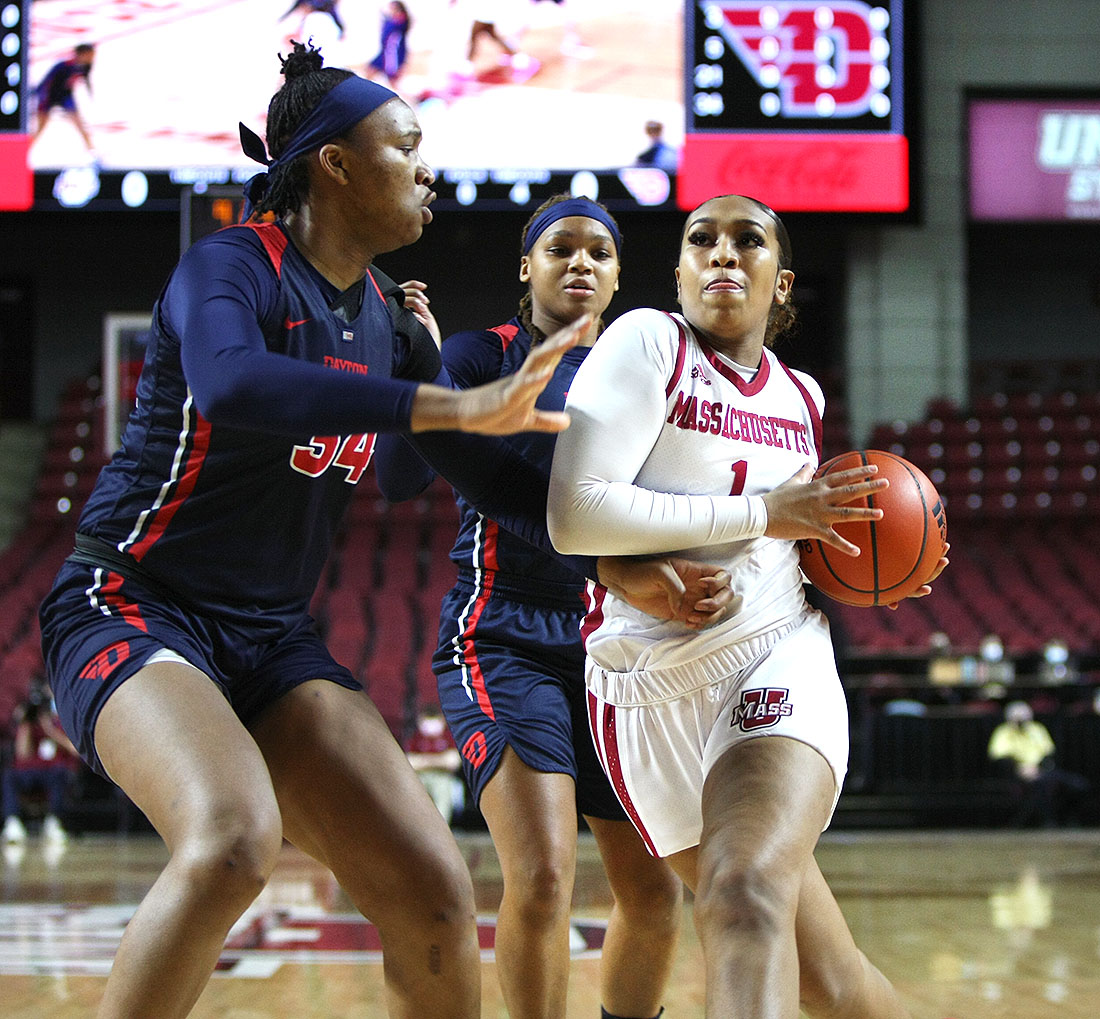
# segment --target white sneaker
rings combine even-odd
[[[67,841],[67,834],[56,816],[49,815],[44,818],[42,829],[42,835],[46,841],[57,843],[61,843]]]
[[[6,843],[21,843],[25,841],[27,837],[27,832],[22,822],[18,817],[13,815],[8,818],[3,827],[3,841]]]

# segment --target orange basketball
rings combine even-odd
[[[946,518],[942,500],[928,477],[912,463],[892,453],[876,450],[859,450],[838,455],[820,466],[814,477],[867,464],[876,464],[879,470],[867,478],[888,478],[891,486],[848,505],[881,508],[884,516],[878,520],[836,524],[835,530],[862,550],[856,558],[817,540],[799,541],[802,570],[815,587],[831,598],[850,605],[863,606],[890,604],[905,598],[930,579],[946,548]]]

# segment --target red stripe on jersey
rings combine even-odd
[[[502,351],[506,351],[514,340],[519,331],[517,326],[512,324],[505,324],[489,329],[488,332],[496,333],[501,338],[502,344]]]
[[[123,619],[143,632],[148,632],[146,624],[137,605],[128,601],[119,593],[124,580],[122,576],[114,572],[108,572],[106,581],[101,588],[104,603],[116,611]]]
[[[367,276],[373,285],[376,292],[384,305],[386,304],[386,300],[373,276],[368,269]]]
[[[665,314],[674,322],[678,330],[679,339],[676,359],[672,374],[666,386],[666,400],[671,396],[682,374],[687,352],[687,335],[683,325],[673,316],[666,312]]]
[[[468,671],[472,689],[482,712],[489,718],[495,720],[495,713],[485,683],[484,675],[477,657],[475,639],[477,623],[490,598],[495,576],[494,572],[483,573],[484,584],[476,599],[462,634],[461,655],[463,664]]]
[[[142,539],[126,549],[139,562],[165,531],[176,513],[192,492],[196,484],[209,447],[211,429],[210,423],[195,409],[196,423],[193,433],[191,450],[181,476],[176,484],[172,497],[163,504],[156,513],[150,526]]]
[[[743,396],[753,396],[760,392],[770,377],[771,369],[767,356],[762,354],[760,367],[753,379],[747,382],[736,370],[723,362],[715,351],[700,341],[700,345],[709,363],[725,378],[733,383]]]
[[[587,582],[584,592],[584,597],[586,604],[586,615],[580,630],[582,641],[582,646],[586,646],[588,637],[597,630],[604,620],[603,607],[603,602],[607,592],[606,588],[593,582]]]
[[[483,516],[484,528],[481,544],[481,561],[478,565],[490,570],[499,570],[498,550],[499,534],[499,525],[494,521]]]
[[[820,460],[822,453],[822,444],[823,432],[822,419],[812,398],[805,386],[796,376],[791,369],[781,362],[779,363],[801,394],[807,406],[810,415],[815,449]]]
[[[587,693],[590,727],[604,769],[623,808],[631,820],[651,855],[655,857],[659,855],[651,838],[642,823],[627,789],[622,773],[617,739],[615,706],[609,704],[604,705],[602,722],[598,717],[599,702],[592,692]]]
[[[263,244],[277,275],[281,275],[281,264],[289,239],[275,223],[248,223],[243,225],[250,229],[254,230]]]

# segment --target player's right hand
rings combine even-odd
[[[765,536],[790,540],[813,539],[820,540],[850,555],[859,555],[859,548],[835,532],[834,525],[839,523],[882,519],[882,509],[847,505],[854,500],[868,496],[889,486],[888,479],[868,479],[868,475],[877,471],[877,465],[869,464],[842,471],[832,472],[815,480],[813,467],[808,464],[788,480],[762,497],[769,515]]]
[[[467,432],[502,435],[525,431],[558,432],[568,427],[569,418],[566,413],[541,410],[534,404],[549,381],[566,351],[576,346],[591,324],[591,315],[584,316],[553,334],[532,349],[517,372],[494,382],[467,390],[459,395],[466,398],[460,410],[459,429]]]

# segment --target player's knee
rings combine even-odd
[[[679,927],[683,900],[683,886],[677,875],[668,866],[662,865],[650,867],[642,874],[635,874],[632,880],[615,884],[613,890],[617,907],[631,925],[661,932],[660,936],[667,937]]]
[[[461,857],[456,852],[455,859],[437,859],[419,870],[416,885],[418,908],[428,916],[431,924],[462,931],[476,916],[473,884],[469,871]],[[399,904],[397,912],[400,923],[402,913],[408,917],[407,904]]]
[[[258,807],[250,810],[241,810],[221,818],[216,817],[208,824],[187,836],[173,854],[174,860],[187,869],[192,886],[208,889],[211,894],[234,900],[251,901],[264,887],[278,862],[283,838],[281,819],[277,809]]]
[[[793,905],[782,875],[765,865],[719,860],[709,867],[701,870],[694,911],[696,925],[701,937],[736,932],[756,938],[770,938],[778,935],[793,916]]]
[[[573,887],[574,865],[572,858],[566,859],[563,855],[549,852],[536,854],[525,860],[518,873],[510,874],[506,881],[506,894],[512,895],[528,923],[547,925],[553,923],[569,911]]]

